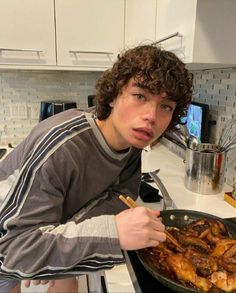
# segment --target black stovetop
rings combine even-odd
[[[129,273],[136,293],[149,293],[160,292],[173,293],[174,291],[167,287],[163,285],[159,282],[147,272],[138,258],[135,251],[126,251],[125,254],[126,262]],[[226,219],[229,221],[236,224],[236,218],[229,218],[231,219]]]
[[[139,260],[137,256],[135,251],[128,251],[126,257],[126,262],[129,273],[136,293],[151,293],[158,292],[173,293],[174,291],[164,286],[148,273]]]

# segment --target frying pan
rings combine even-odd
[[[184,210],[178,209],[180,210],[166,210],[161,212],[162,220],[165,226],[174,227],[180,228],[185,226],[193,221],[200,219],[215,219],[223,222],[227,229],[230,235],[230,237],[235,238],[236,236],[236,224],[227,221],[216,216],[201,212],[189,210]],[[173,281],[159,273],[156,268],[152,261],[150,261],[149,254],[146,250],[138,250],[136,252],[139,259],[143,265],[146,270],[156,279],[161,283],[172,290],[176,292],[185,293],[198,293],[202,291],[196,289],[190,288],[178,283]]]

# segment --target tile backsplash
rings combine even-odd
[[[214,122],[210,127],[210,143],[217,143],[219,139],[222,130],[226,122],[230,119],[236,119],[236,68],[228,68],[226,69],[220,69],[197,71],[192,71],[194,78],[194,91],[193,100],[197,102],[208,103],[210,110],[210,120]],[[225,180],[231,187],[235,181],[236,183],[236,149],[228,152],[226,164]],[[162,139],[163,143],[170,149],[177,154],[182,157],[185,155],[184,150],[175,144],[166,139]]]
[[[78,107],[87,107],[87,95],[95,93],[95,84],[97,79],[101,73],[97,72],[57,71],[41,71],[7,70],[5,71],[0,71],[0,133],[2,132],[0,139],[0,144],[6,144],[10,143],[14,146],[23,140],[28,134],[34,125],[36,125],[39,121],[40,101],[55,100],[75,101]]]
[[[2,132],[0,139],[0,144],[6,144],[10,143],[14,146],[23,140],[28,134],[34,125],[38,124],[39,118],[40,101],[47,100],[64,100],[77,102],[78,107],[87,107],[87,96],[95,92],[94,88],[97,79],[101,73],[97,72],[57,71],[40,71],[18,70],[2,70],[0,73],[0,133]],[[210,119],[216,121],[215,125],[211,125],[210,140],[211,144],[217,142],[222,129],[226,121],[232,118],[236,118],[236,68],[229,68],[227,69],[219,69],[199,71],[193,71],[194,77],[194,93],[193,100],[206,103],[210,105]],[[236,180],[236,149],[228,153],[225,180],[231,186]],[[174,152],[183,157],[184,157],[184,150],[169,141],[163,140],[164,143]]]

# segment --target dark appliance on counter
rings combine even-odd
[[[88,107],[96,106],[95,105],[95,95],[88,95],[87,99],[87,103]]]
[[[72,108],[77,108],[77,106],[76,102],[70,101],[42,101],[40,105],[40,114],[39,121],[41,121],[60,112],[65,111]]]

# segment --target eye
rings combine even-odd
[[[162,104],[161,107],[162,109],[168,112],[173,112],[174,111],[174,107],[172,105],[166,104]]]
[[[135,94],[135,96],[138,100],[143,101],[147,100],[146,99],[144,95],[140,94]]]

